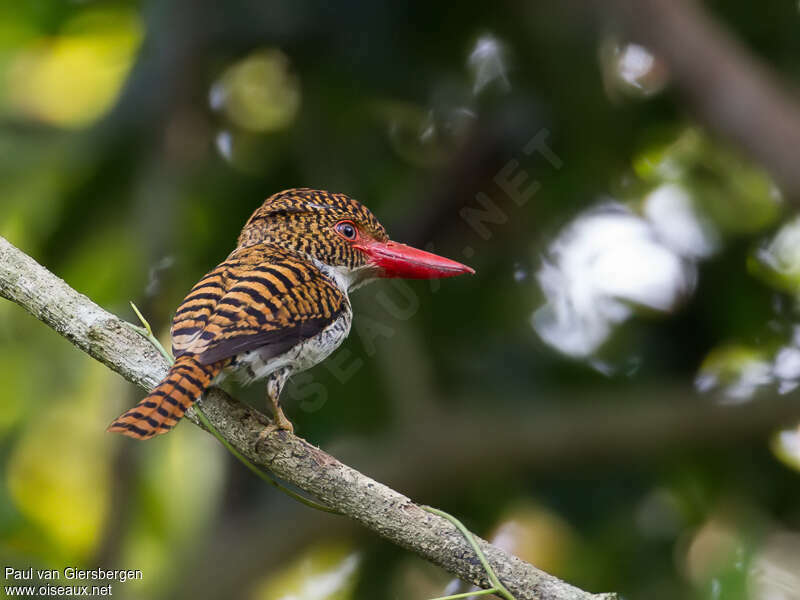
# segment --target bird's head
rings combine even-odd
[[[303,255],[344,283],[350,288],[376,277],[439,278],[474,272],[470,267],[434,254],[391,241],[385,229],[363,204],[345,195],[304,188],[285,190],[271,196],[250,217],[238,239],[239,248],[267,242]]]

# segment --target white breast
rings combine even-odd
[[[309,369],[325,359],[342,343],[349,333],[352,320],[352,311],[348,294],[349,290],[368,281],[371,270],[364,268],[353,270],[342,267],[332,267],[312,258],[314,263],[340,290],[344,296],[344,304],[343,311],[337,319],[316,335],[299,343],[285,353],[276,357],[267,356],[259,350],[250,351],[237,357],[236,363],[225,370],[234,373],[247,383],[264,378],[280,368],[289,367],[294,373]]]
[[[260,350],[254,350],[241,355],[237,359],[236,364],[227,369],[232,372],[246,383],[264,378],[273,372],[284,367],[290,367],[294,373],[309,369],[325,359],[340,345],[349,334],[352,318],[352,311],[348,301],[339,317],[324,329],[314,336],[299,343],[282,355],[265,358]]]

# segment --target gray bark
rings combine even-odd
[[[259,441],[259,436],[268,422],[266,417],[216,388],[211,388],[201,402],[202,411],[221,435],[252,462],[305,491],[393,543],[410,550],[466,581],[487,588],[489,584],[477,558],[468,543],[450,522],[427,512],[407,497],[345,465],[306,441],[285,431],[278,431]],[[18,304],[80,348],[130,381],[149,391],[167,374],[168,364],[158,351],[126,322],[107,312],[4,239],[0,236],[0,295]],[[616,594],[592,594],[570,585],[479,538],[480,546],[502,582],[518,600],[613,600]],[[195,412],[190,409],[186,418],[199,425]]]

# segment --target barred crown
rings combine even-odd
[[[368,260],[364,253],[357,250],[337,233],[334,227],[343,221],[351,221],[361,234],[379,241],[388,241],[388,235],[371,211],[358,201],[343,194],[305,188],[296,188],[282,191],[271,196],[256,210],[247,222],[238,239],[238,249],[261,243],[270,243],[291,251],[296,252],[331,266],[341,266],[354,269],[367,265]]]

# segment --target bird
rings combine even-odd
[[[175,359],[165,378],[139,403],[116,419],[107,430],[143,441],[172,430],[208,387],[233,374],[247,383],[266,379],[266,398],[273,414],[273,423],[264,431],[295,430],[280,406],[280,392],[292,375],[309,369],[329,356],[348,337],[353,316],[349,292],[377,278],[431,279],[474,273],[473,269],[461,263],[390,240],[384,227],[364,204],[344,194],[306,188],[293,188],[272,195],[252,214],[239,235],[236,247],[226,259],[199,280],[175,311],[171,329],[172,351]]]

